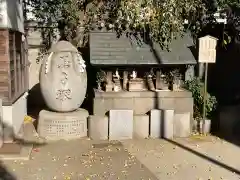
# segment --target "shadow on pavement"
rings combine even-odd
[[[3,180],[17,180],[17,178],[10,173],[8,171],[6,167],[1,163],[0,164],[0,179]]]
[[[238,175],[240,175],[240,171],[223,163],[216,160],[212,158],[198,152],[177,142],[172,140],[166,139],[164,139],[168,142],[191,153],[197,156],[210,162],[227,170]]]
[[[22,147],[27,147],[31,146],[36,147],[43,146],[47,144],[46,142],[38,142],[36,138],[36,140],[26,139],[25,132],[22,133],[24,134],[20,137],[16,136],[13,132],[13,128],[10,126],[4,123],[3,123],[2,127],[3,135],[2,139],[6,133],[8,138],[13,140],[13,143],[4,143],[0,150],[1,155],[9,155],[14,154],[12,155],[20,154],[22,148],[18,148],[21,146]],[[0,160],[0,180],[19,180],[13,174],[8,171],[6,166],[4,165],[2,160]],[[32,134],[34,133],[32,132],[31,132]],[[24,130],[24,127],[23,128]],[[7,130],[4,130],[5,129]]]

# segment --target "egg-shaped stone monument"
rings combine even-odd
[[[77,49],[70,43],[66,41],[60,41],[51,47],[49,52],[49,56],[45,58],[42,64],[40,75],[40,85],[42,94],[46,104],[51,110],[59,112],[68,112],[73,111],[80,107],[84,99],[86,94],[87,84],[87,76],[84,62],[81,55],[79,54]]]
[[[49,140],[69,139],[83,137],[87,137],[87,119],[89,115],[88,111],[80,107],[85,98],[87,86],[87,79],[86,68],[85,63],[78,51],[72,44],[66,41],[60,41],[53,46],[49,51],[48,56],[43,60],[40,72],[40,76],[39,78],[41,91],[46,104],[49,109],[40,111],[38,121],[38,128],[37,128],[39,136]]]

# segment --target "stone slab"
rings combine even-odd
[[[107,140],[108,138],[108,118],[107,116],[103,116],[93,115],[88,117],[88,126],[89,138],[91,138],[93,140]]]
[[[132,139],[133,135],[133,110],[110,110],[109,115],[109,140],[119,140],[128,139]]]
[[[147,115],[134,115],[134,120],[133,127],[134,137],[141,138],[148,138],[149,136],[149,116]]]
[[[162,127],[162,111],[157,109],[154,109],[150,111],[150,137],[153,138],[161,138],[161,137],[162,131],[161,133]]]
[[[163,110],[163,115],[162,113],[163,117],[162,121],[163,125],[162,129],[163,133],[162,131],[162,137],[166,139],[173,139],[174,131],[174,110]]]
[[[191,133],[191,117],[190,112],[185,112],[187,113],[175,113],[174,118],[174,137],[189,137]]]
[[[31,153],[33,148],[33,145],[31,144],[27,145],[27,146],[23,144],[20,149],[19,152],[13,153],[8,153],[10,152],[6,149],[6,153],[0,153],[0,160],[27,160],[25,161],[30,160]],[[8,144],[3,144],[3,148],[12,148],[11,146],[15,146],[14,143],[6,143]],[[9,146],[7,147],[4,146]]]
[[[87,118],[89,115],[87,110],[79,108],[75,111],[66,113],[53,112],[45,110],[42,110],[39,114],[38,127],[37,131],[38,129],[39,136],[44,138],[48,140],[72,139],[78,138],[85,137],[87,136]]]

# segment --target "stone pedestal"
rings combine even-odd
[[[168,89],[168,85],[165,79],[165,75],[162,74],[161,71],[157,71],[156,74],[156,89],[161,90],[167,90]]]
[[[108,117],[106,116],[99,116],[93,115],[88,117],[88,126],[89,138],[91,138],[93,140],[107,140],[108,138]]]
[[[112,92],[113,90],[113,83],[108,83],[110,84],[106,84],[105,89],[106,92]]]
[[[174,136],[177,137],[189,137],[191,133],[191,124],[190,120],[191,120],[190,112],[186,112],[184,113],[176,113],[174,116]]]
[[[129,82],[129,91],[141,91],[146,90],[146,87],[144,82],[143,79],[139,78],[135,78],[137,79],[131,79]]]
[[[107,72],[107,83],[105,87],[105,91],[108,92],[109,92],[113,91],[113,87],[112,76],[112,72],[110,71],[111,72]]]
[[[133,135],[133,110],[110,110],[109,117],[109,140],[119,140],[128,139],[132,139]]]
[[[155,91],[155,88],[152,77],[147,77],[147,81],[148,87],[151,91]]]
[[[64,113],[53,112],[45,110],[42,110],[39,114],[38,127],[37,129],[39,136],[44,138],[48,140],[70,139],[85,137],[87,136],[87,118],[89,115],[88,111],[80,108],[72,112]]]
[[[123,90],[122,89],[120,79],[116,78],[113,78],[114,85],[115,86],[114,89],[115,91],[117,86],[117,91]]]
[[[140,138],[148,138],[149,134],[149,116],[147,115],[134,115],[133,132],[135,137]]]
[[[162,114],[161,110],[155,109],[154,109],[150,111],[150,137],[153,138],[161,138],[162,132]]]
[[[163,138],[168,139],[173,139],[174,131],[174,110],[163,110],[163,119],[161,120],[163,120],[162,124],[163,124],[162,130],[163,128],[162,136]]]

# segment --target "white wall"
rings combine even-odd
[[[1,13],[0,22],[0,27],[3,28],[8,28],[19,31],[23,33],[24,33],[24,22],[23,11],[23,7],[22,0],[0,0],[0,15]]]
[[[13,105],[9,106],[3,106],[3,123],[13,128],[14,133],[16,134],[19,132],[24,120],[24,118],[27,114],[27,93],[26,93],[18,99]]]

